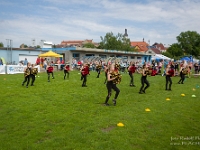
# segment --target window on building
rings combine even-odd
[[[121,58],[123,56],[119,55],[116,55],[117,58]]]
[[[96,56],[93,54],[85,54],[85,56]]]
[[[137,59],[141,59],[141,57],[137,57]]]
[[[73,55],[72,53],[73,57],[80,57],[80,54],[78,53],[73,53]]]
[[[103,58],[107,58],[107,56],[105,55],[99,55],[99,57]]]
[[[132,56],[129,58],[134,59],[135,59],[135,56]]]
[[[76,58],[74,59],[79,60],[80,56],[80,54],[78,53],[74,53],[72,54],[73,58]]]

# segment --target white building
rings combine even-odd
[[[41,48],[52,48],[53,43],[48,41],[42,40],[41,41]]]

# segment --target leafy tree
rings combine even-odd
[[[181,32],[179,36],[176,37],[179,45],[180,45],[181,49],[183,50],[185,54],[196,56],[199,56],[200,54],[200,34],[195,31],[189,31],[185,32]]]
[[[37,45],[36,48],[41,48],[41,46],[39,45]]]
[[[25,44],[21,44],[20,47],[21,48],[27,48],[29,47]]]
[[[101,35],[100,39],[101,37],[101,41],[98,48],[102,49],[117,50],[130,51],[134,51],[136,50],[132,47],[131,46],[130,39],[124,37],[123,34],[118,33],[116,36],[111,32],[110,33],[106,33],[106,34],[103,38]]]
[[[87,43],[82,46],[85,48],[96,48],[94,44],[92,43]]]
[[[172,57],[170,58],[175,58],[180,57],[184,55],[184,53],[181,47],[178,43],[176,43],[172,44],[167,50],[167,54],[168,52]]]
[[[173,55],[167,51],[165,52],[164,52],[161,54],[170,58],[173,58]]]
[[[0,43],[0,47],[4,47],[3,43],[1,41]]]

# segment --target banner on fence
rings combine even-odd
[[[0,65],[0,74],[6,74],[6,68],[5,70],[6,66],[4,65]]]
[[[9,74],[24,73],[24,68],[25,70],[26,66],[12,65],[7,65],[6,69],[7,68],[6,72],[7,71],[6,73]],[[40,66],[39,65],[35,67],[39,68],[38,69],[38,72],[40,72]]]

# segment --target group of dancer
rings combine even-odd
[[[38,69],[35,65],[28,62],[26,68],[24,70],[24,82],[23,80],[22,85],[23,87],[26,82],[26,88],[28,88],[30,80],[31,79],[32,79],[31,84],[31,86],[34,86],[35,78],[36,74],[37,76],[38,70]]]
[[[119,84],[121,80],[121,76],[119,71],[120,67],[119,63],[113,63],[109,62],[108,64],[104,66],[105,77],[105,82],[107,89],[107,94],[106,99],[104,104],[105,106],[109,106],[108,102],[110,98],[112,93],[112,88],[115,92],[115,95],[113,100],[112,100],[114,105],[116,105],[118,96],[120,92],[119,87],[118,89],[117,84]],[[141,86],[139,92],[139,94],[145,94],[147,89],[150,85],[149,81],[147,79],[148,76],[152,75],[152,69],[148,65],[144,64],[140,73],[141,73]],[[31,78],[32,79],[31,84],[32,87],[34,84],[36,74],[37,75],[38,71],[36,67],[32,64],[28,63],[27,66],[24,71],[24,80],[22,83],[23,87],[26,82],[26,84],[27,89],[29,84]],[[166,68],[165,67],[166,85],[165,90],[167,90],[171,91],[172,81],[171,77],[174,76],[174,72],[175,70],[173,64],[168,64]],[[88,63],[84,63],[82,67],[80,68],[81,76],[81,80],[83,80],[82,85],[82,87],[87,87],[86,82],[87,84],[87,77],[90,73],[90,64]],[[130,79],[130,87],[135,87],[134,81],[134,77],[133,75],[137,69],[134,62],[131,62],[128,68],[127,68],[129,73]],[[185,75],[187,74],[190,69],[189,66],[184,66],[182,63],[180,66],[180,77],[179,84],[183,84],[185,79]],[[52,63],[47,63],[46,71],[48,76],[48,82],[50,82],[50,76],[52,76],[52,79],[55,79],[53,74],[54,70],[53,65],[50,64]],[[70,64],[66,63],[64,67],[64,81],[66,78],[66,73],[67,75],[67,79],[69,79]],[[100,76],[101,71],[102,67],[101,62],[97,62],[96,65],[97,78],[101,77]]]
[[[30,80],[31,79],[32,79],[31,84],[31,86],[34,86],[35,78],[38,72],[38,68],[33,64],[32,64],[29,62],[28,61],[26,68],[24,68],[24,82],[23,80],[22,85],[23,87],[26,82],[26,88],[28,88]],[[54,68],[52,64],[53,63],[48,62],[46,67],[47,77],[47,81],[50,82],[50,76],[52,76],[52,79],[55,79],[54,74]],[[69,63],[66,63],[64,67],[64,81],[66,78],[66,73],[67,75],[67,79],[69,79],[69,75],[70,67]]]

